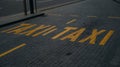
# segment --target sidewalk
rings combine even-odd
[[[111,0],[103,0],[105,1],[97,0],[88,0],[84,1],[61,7],[45,11],[43,12],[47,15],[34,18],[10,25],[1,28],[0,31],[0,38],[1,42],[0,47],[0,59],[1,61],[0,66],[2,67],[6,67],[10,66],[15,67],[119,67],[120,65],[120,52],[119,54],[120,49],[119,40],[120,42],[119,36],[120,38],[120,30],[119,26],[120,18],[120,7],[115,3]]]

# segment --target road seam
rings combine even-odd
[[[97,16],[86,16],[89,18],[97,18]]]
[[[58,5],[54,5],[49,7],[43,8],[38,9],[38,11],[44,11],[56,8],[60,7],[71,4],[81,2],[80,0],[75,0],[77,1],[72,1],[64,3]],[[84,1],[85,0],[83,0],[83,1]]]
[[[44,1],[37,1],[38,3],[42,3],[52,1],[54,0],[46,0]]]

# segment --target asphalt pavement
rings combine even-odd
[[[65,6],[45,11],[46,15],[31,19],[11,25],[6,26],[1,28],[0,31],[0,67],[120,67],[120,44],[119,46],[120,41],[119,36],[120,38],[120,4],[117,3],[112,0],[85,0],[80,2]]]

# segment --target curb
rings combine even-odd
[[[45,13],[40,13],[42,14],[37,14],[30,16],[26,16],[28,17],[21,18],[17,20],[12,21],[4,24],[0,25],[0,28],[6,26],[10,25],[23,21],[28,20],[32,18],[34,18],[40,16],[45,16]]]

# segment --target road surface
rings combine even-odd
[[[65,6],[50,10],[44,12],[48,15],[39,17],[25,21],[1,28],[0,31],[0,67],[120,67],[120,22],[120,5],[112,0],[86,0],[84,1]]]

